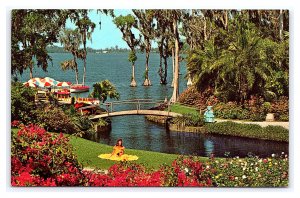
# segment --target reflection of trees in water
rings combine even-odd
[[[208,156],[209,156],[214,153],[214,145],[213,141],[209,140],[210,139],[205,139],[204,143],[205,151],[205,155]]]
[[[171,131],[169,132],[168,132],[169,144],[173,150],[171,153],[175,153],[189,155],[204,155],[205,148],[204,147],[204,141],[205,141],[200,135],[196,133],[178,132]],[[171,146],[170,144],[171,142]]]

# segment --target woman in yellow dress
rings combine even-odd
[[[121,157],[124,153],[125,148],[122,143],[122,139],[118,139],[116,144],[113,148],[113,153],[112,151],[111,157],[114,156],[116,156]]]
[[[128,161],[137,160],[138,158],[138,157],[134,155],[130,155],[124,154],[125,147],[124,147],[122,143],[122,139],[118,139],[116,144],[113,148],[113,152],[110,154],[101,154],[97,157],[104,159],[114,160],[119,161]]]

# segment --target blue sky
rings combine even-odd
[[[127,44],[126,43],[122,38],[122,34],[121,32],[112,21],[114,19],[110,16],[106,16],[105,14],[101,14],[100,18],[100,12],[98,15],[96,10],[92,10],[89,14],[90,19],[96,24],[96,27],[92,35],[92,42],[90,41],[87,42],[87,46],[96,49],[102,49],[106,48],[115,47],[117,44],[119,48],[128,48]],[[118,16],[123,15],[132,14],[132,10],[114,10],[115,15]],[[75,25],[69,21],[67,21],[66,27],[74,29]],[[101,18],[101,21],[101,30],[100,31],[99,22]],[[138,29],[133,32],[137,35],[138,35]],[[60,44],[57,45],[61,46]]]

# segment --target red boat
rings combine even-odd
[[[75,84],[70,86],[70,91],[71,93],[75,93],[88,92],[90,87],[85,85],[79,84]]]

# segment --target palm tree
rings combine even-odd
[[[265,61],[269,58],[265,54],[265,47],[257,29],[253,24],[246,20],[240,15],[231,22],[228,27],[228,31],[223,32],[222,38],[224,38],[223,45],[216,44],[214,37],[205,42],[204,49],[197,49],[189,54],[187,66],[190,73],[194,73],[195,75],[194,81],[197,87],[202,91],[208,87],[214,87],[215,95],[222,97],[225,100],[235,100],[242,104],[246,98],[247,100],[252,93],[262,93],[269,76],[271,76],[272,66]]]
[[[59,39],[60,43],[64,46],[64,50],[68,51],[68,52],[72,53],[73,57],[73,59],[72,60],[68,60],[61,62],[61,67],[64,71],[65,70],[71,69],[75,71],[75,74],[76,84],[78,84],[78,69],[77,58],[83,59],[84,51],[79,49],[81,44],[82,44],[81,36],[78,32],[78,30],[64,29],[64,30],[60,32]]]
[[[112,99],[117,99],[117,101],[120,97],[120,96],[115,87],[109,80],[105,80],[94,84],[93,86],[93,90],[90,96],[94,98],[97,98],[104,103],[107,99],[108,97]]]

